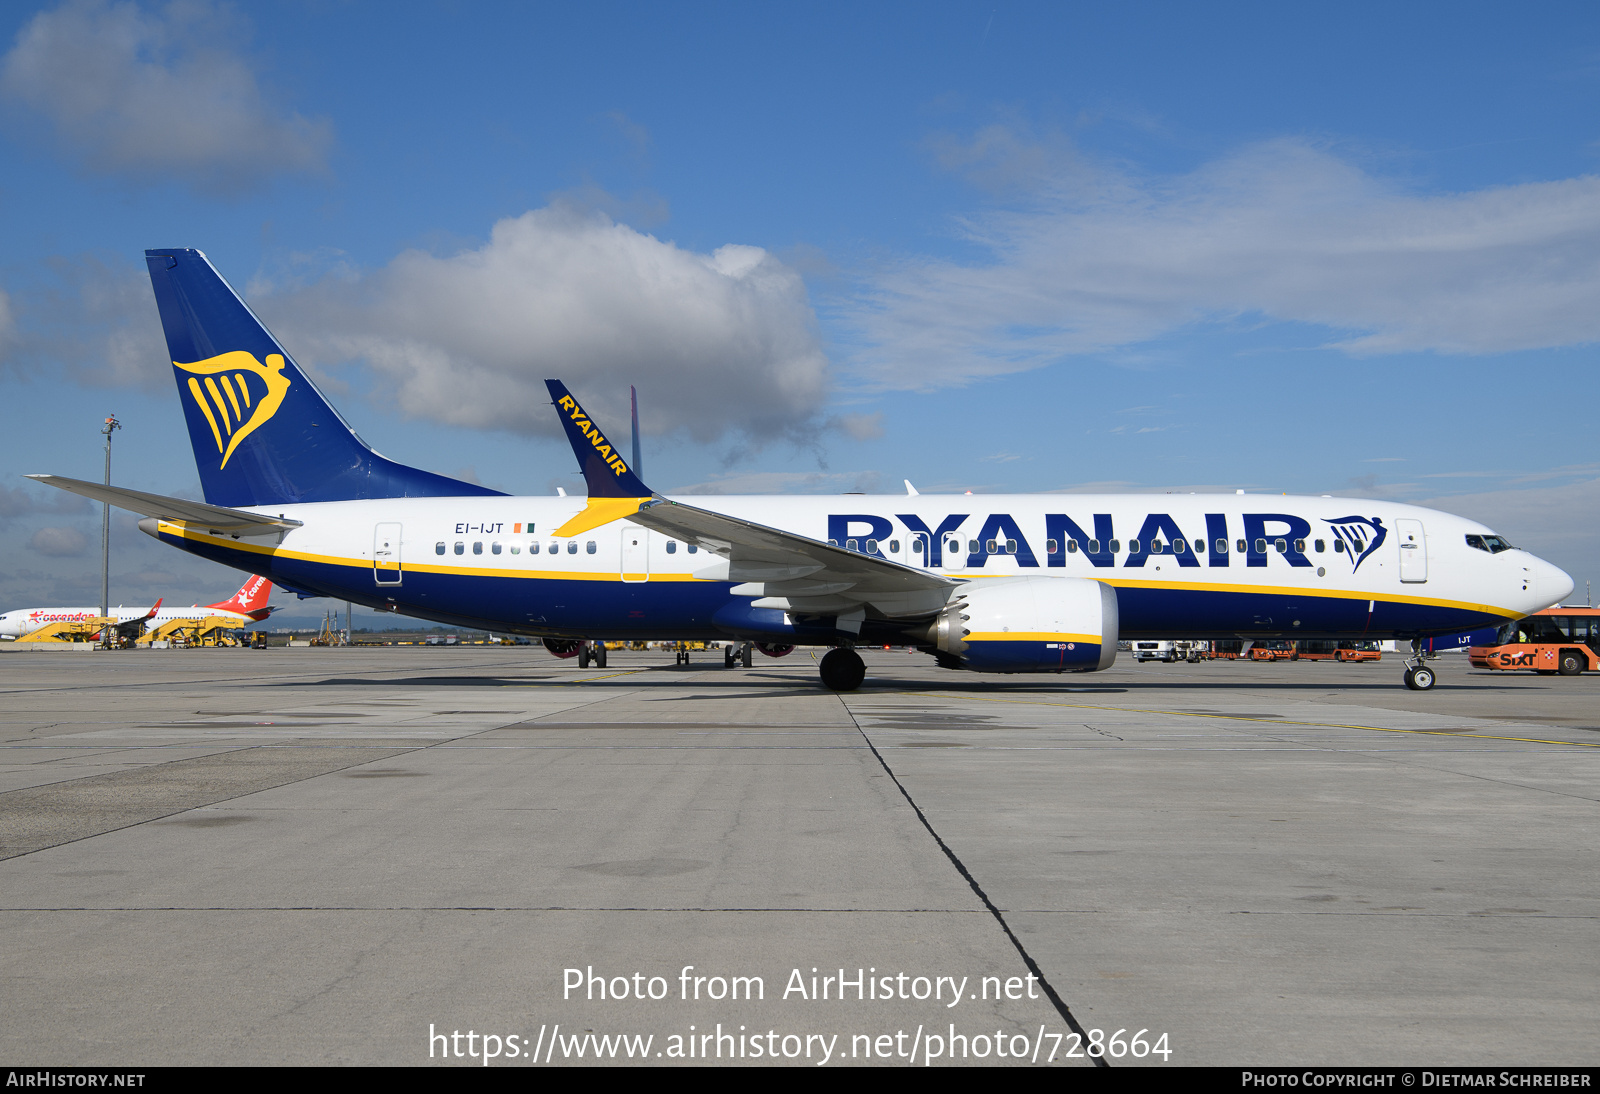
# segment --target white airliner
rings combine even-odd
[[[224,601],[204,606],[162,608],[160,599],[152,609],[119,606],[109,609],[109,617],[117,620],[119,631],[135,623],[153,629],[173,620],[200,620],[215,616],[234,620],[241,627],[266,618],[274,610],[266,605],[273,586],[265,576],[252,575],[235,595]],[[51,623],[83,621],[100,617],[98,607],[23,608],[0,614],[0,638],[17,639]]]
[[[1112,665],[1120,638],[1412,640],[1497,625],[1560,601],[1574,586],[1569,576],[1476,523],[1446,513],[1372,499],[1231,495],[960,495],[673,498],[649,490],[561,382],[549,381],[552,399],[586,477],[589,497],[515,497],[390,461],[361,441],[198,250],[145,252],[207,503],[197,503],[52,476],[37,480],[141,513],[140,527],[165,543],[270,578],[284,588],[441,622],[537,636],[561,656],[609,639],[717,639],[751,643],[769,653],[794,645],[833,647],[820,661],[825,686],[850,691],[864,679],[856,644],[914,644],[948,668],[1007,673],[1095,671]],[[1415,655],[1403,677],[1417,691],[1433,687],[1434,672]]]

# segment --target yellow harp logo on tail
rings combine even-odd
[[[248,352],[234,351],[189,364],[173,362],[176,368],[191,374],[187,381],[188,390],[210,426],[221,460],[219,470],[226,467],[230,457],[244,438],[271,419],[280,407],[292,383],[283,373],[285,361],[281,354],[269,354],[264,365]],[[257,378],[254,392],[249,377]]]

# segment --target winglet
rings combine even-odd
[[[547,386],[586,481],[589,499],[586,508],[555,531],[558,536],[574,535],[630,515],[653,497],[653,492],[639,478],[622,457],[619,448],[611,443],[560,380],[546,379]]]
[[[652,492],[637,476],[622,458],[620,449],[607,439],[561,381],[548,378],[546,382],[586,481],[590,497],[625,498],[651,497]]]

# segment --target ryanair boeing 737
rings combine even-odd
[[[32,478],[140,513],[142,530],[166,543],[271,580],[284,588],[443,623],[537,636],[558,656],[591,649],[595,640],[734,640],[771,652],[793,645],[832,647],[821,661],[822,682],[834,690],[854,690],[865,675],[857,644],[913,644],[948,668],[1007,673],[1095,671],[1112,665],[1119,638],[1410,640],[1498,625],[1558,602],[1574,588],[1569,576],[1476,523],[1443,512],[1370,499],[1232,495],[962,495],[839,496],[664,497],[646,486],[584,408],[558,380],[547,383],[588,485],[588,497],[516,497],[397,463],[362,442],[199,250],[145,252],[206,500],[203,504],[53,476]],[[1432,670],[1414,652],[1404,682],[1417,691],[1433,687]]]

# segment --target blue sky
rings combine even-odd
[[[148,246],[199,246],[240,289],[368,440],[390,457],[520,493],[578,482],[538,380],[559,374],[623,434],[627,384],[640,388],[648,481],[663,491],[925,490],[1256,490],[1384,496],[1476,516],[1585,579],[1600,579],[1600,458],[1593,443],[1600,327],[1600,17],[1592,5],[966,4],[845,5],[213,4],[8,4],[0,26],[0,601],[7,607],[96,599],[99,515],[17,477],[34,470],[98,478],[100,419],[118,414],[116,480],[142,489],[194,495],[199,490],[139,254]],[[218,600],[236,588],[231,573],[148,542],[118,521],[112,599]]]

